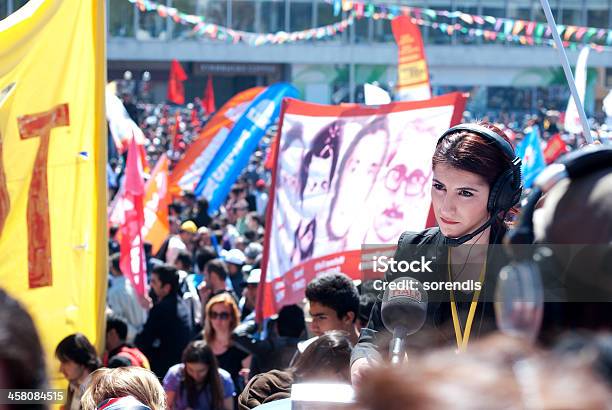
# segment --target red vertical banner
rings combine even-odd
[[[392,20],[392,29],[394,37],[398,46],[398,72],[397,93],[398,99],[403,101],[422,100],[426,100],[431,98],[431,93],[428,70],[422,37],[419,28],[411,22],[410,17],[403,15]]]
[[[143,202],[145,191],[142,165],[139,158],[138,148],[134,139],[132,139],[128,151],[128,155],[125,176],[125,191],[124,195],[125,217],[120,229],[121,235],[120,251],[121,255],[120,260],[120,267],[124,275],[129,278],[137,293],[143,296],[145,295],[146,267],[142,230],[144,223],[144,215]]]

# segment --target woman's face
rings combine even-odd
[[[197,362],[191,363],[185,363],[185,371],[195,382],[199,384],[203,383],[205,379],[208,372],[209,366],[206,364]]]
[[[489,213],[487,209],[487,205],[490,188],[487,182],[479,175],[458,169],[445,164],[440,164],[434,167],[431,194],[436,220],[444,236],[455,238],[468,234],[474,231],[489,219]]]
[[[209,320],[211,320],[211,324],[216,333],[221,333],[225,334],[230,332],[231,313],[229,308],[225,304],[221,303],[217,303],[211,307],[211,310],[209,316]]]

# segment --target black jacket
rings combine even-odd
[[[395,261],[419,259],[415,255],[424,256],[429,260],[434,260],[431,266],[433,273],[417,273],[409,275],[421,282],[448,282],[447,262],[448,248],[444,243],[444,238],[438,227],[418,232],[404,232],[400,237],[394,257]],[[428,291],[427,319],[420,331],[407,337],[407,344],[410,350],[423,350],[427,348],[445,346],[456,346],[456,341],[451,312],[449,291]],[[501,247],[488,247],[487,268],[469,339],[473,340],[496,329],[494,311],[492,302],[498,273],[508,260],[501,253]],[[392,335],[384,326],[381,316],[382,291],[380,290],[377,301],[372,310],[367,327],[362,329],[358,343],[352,351],[351,364],[359,358],[367,358],[380,361],[387,356]],[[460,320],[463,332],[472,294],[462,296],[462,292],[455,292]],[[491,233],[492,243],[499,243],[505,232],[504,228],[494,226]],[[389,282],[395,279],[393,275],[385,274],[385,281]]]
[[[181,362],[182,352],[191,339],[193,330],[190,311],[185,301],[175,294],[170,294],[152,307],[142,331],[136,336],[135,344],[146,356],[150,360],[151,369],[159,378],[163,378],[170,367]]]

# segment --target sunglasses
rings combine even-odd
[[[212,311],[209,315],[211,320],[219,319],[220,320],[229,320],[230,318],[230,314],[227,312],[222,312],[220,313]]]

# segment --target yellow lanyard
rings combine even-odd
[[[457,309],[453,290],[451,289],[450,293],[451,303],[451,310],[455,333],[458,351],[462,351],[467,348],[474,317],[477,306],[480,290],[476,290],[473,296],[472,302],[471,302],[465,327],[465,330],[462,335],[460,322]],[[451,268],[451,249],[448,250],[448,264],[449,282],[452,283]],[[486,268],[486,254],[485,259],[480,275],[479,280],[481,284],[483,281]]]

